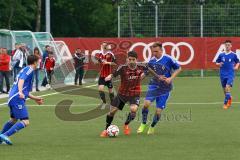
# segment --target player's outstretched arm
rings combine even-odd
[[[43,98],[36,96],[35,96],[31,94],[29,94],[29,98],[33,100],[35,100],[36,103],[40,105],[43,104]]]
[[[171,77],[165,79],[165,82],[169,84],[173,81],[173,80],[181,71],[181,67],[178,68],[180,69],[178,69],[173,72]]]

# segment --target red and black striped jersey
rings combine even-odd
[[[107,52],[104,54],[105,53],[101,53],[98,57],[98,59],[100,63],[100,77],[106,77],[110,74],[112,73],[112,66],[109,64],[103,64],[104,60],[106,62],[115,62],[116,60],[116,59],[113,53],[111,52]]]
[[[118,77],[116,76],[120,75],[121,81],[120,86],[118,92],[118,93],[125,96],[140,96],[141,90],[141,83],[140,85],[141,80],[141,76],[144,72],[145,68],[143,66],[139,66],[137,65],[135,69],[130,69],[128,65],[122,65],[113,73],[113,77]]]

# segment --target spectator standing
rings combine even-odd
[[[11,57],[8,55],[7,50],[6,48],[2,48],[0,51],[0,92],[9,94],[8,93],[10,89],[10,80],[9,82],[10,74],[10,67]],[[6,86],[6,91],[3,90],[3,82],[5,78]]]
[[[48,53],[48,57],[46,58],[43,67],[44,65],[44,68],[46,76],[45,76],[43,81],[42,86],[47,86],[45,87],[49,88],[52,81],[52,75],[54,74],[55,60],[53,53],[54,52],[49,51]]]
[[[16,51],[13,56],[12,61],[12,65],[14,72],[14,80],[15,80],[17,75],[24,66],[25,64],[26,66],[26,55],[24,51],[24,44],[20,44],[19,48]]]
[[[41,57],[40,52],[38,47],[35,47],[34,49],[34,53],[33,54],[38,57],[38,64],[36,70],[34,70],[34,77],[35,83],[36,91],[40,91],[39,88],[39,74],[41,67]]]
[[[51,47],[48,45],[45,46],[45,51],[43,51],[42,60],[42,62],[45,63],[46,59],[49,55],[49,52],[51,52]],[[46,70],[43,71],[45,71],[44,74],[45,72],[43,80],[41,85],[45,87],[47,87],[45,86],[49,83],[47,83]],[[43,68],[44,68],[44,64],[43,63]]]
[[[75,53],[73,59],[74,57],[74,64],[76,73],[75,74],[75,85],[77,85],[77,81],[79,80],[79,85],[82,85],[82,81],[84,73],[84,64],[85,56],[84,52],[81,52],[81,51],[78,47]]]

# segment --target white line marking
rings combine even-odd
[[[44,97],[54,95],[63,93],[76,90],[84,88],[88,88],[93,87],[98,85],[99,84],[95,84],[87,86],[81,88],[77,88],[64,91],[51,93],[42,95],[38,96],[40,97]],[[0,103],[0,107],[9,104],[7,103],[2,103],[1,105]],[[28,98],[27,100],[29,100]]]

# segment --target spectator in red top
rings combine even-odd
[[[48,52],[48,57],[46,58],[43,67],[44,65],[45,73],[47,74],[47,78],[46,76],[43,81],[42,86],[46,86],[47,87],[51,84],[52,76],[54,72],[55,62],[54,56],[52,51]],[[46,85],[49,84],[48,86]]]
[[[10,83],[9,79],[10,75],[10,63],[11,59],[7,52],[7,49],[6,48],[2,48],[0,51],[0,92],[9,94],[8,93],[10,89]],[[3,81],[5,77],[6,87],[7,90],[5,92],[3,89]]]

